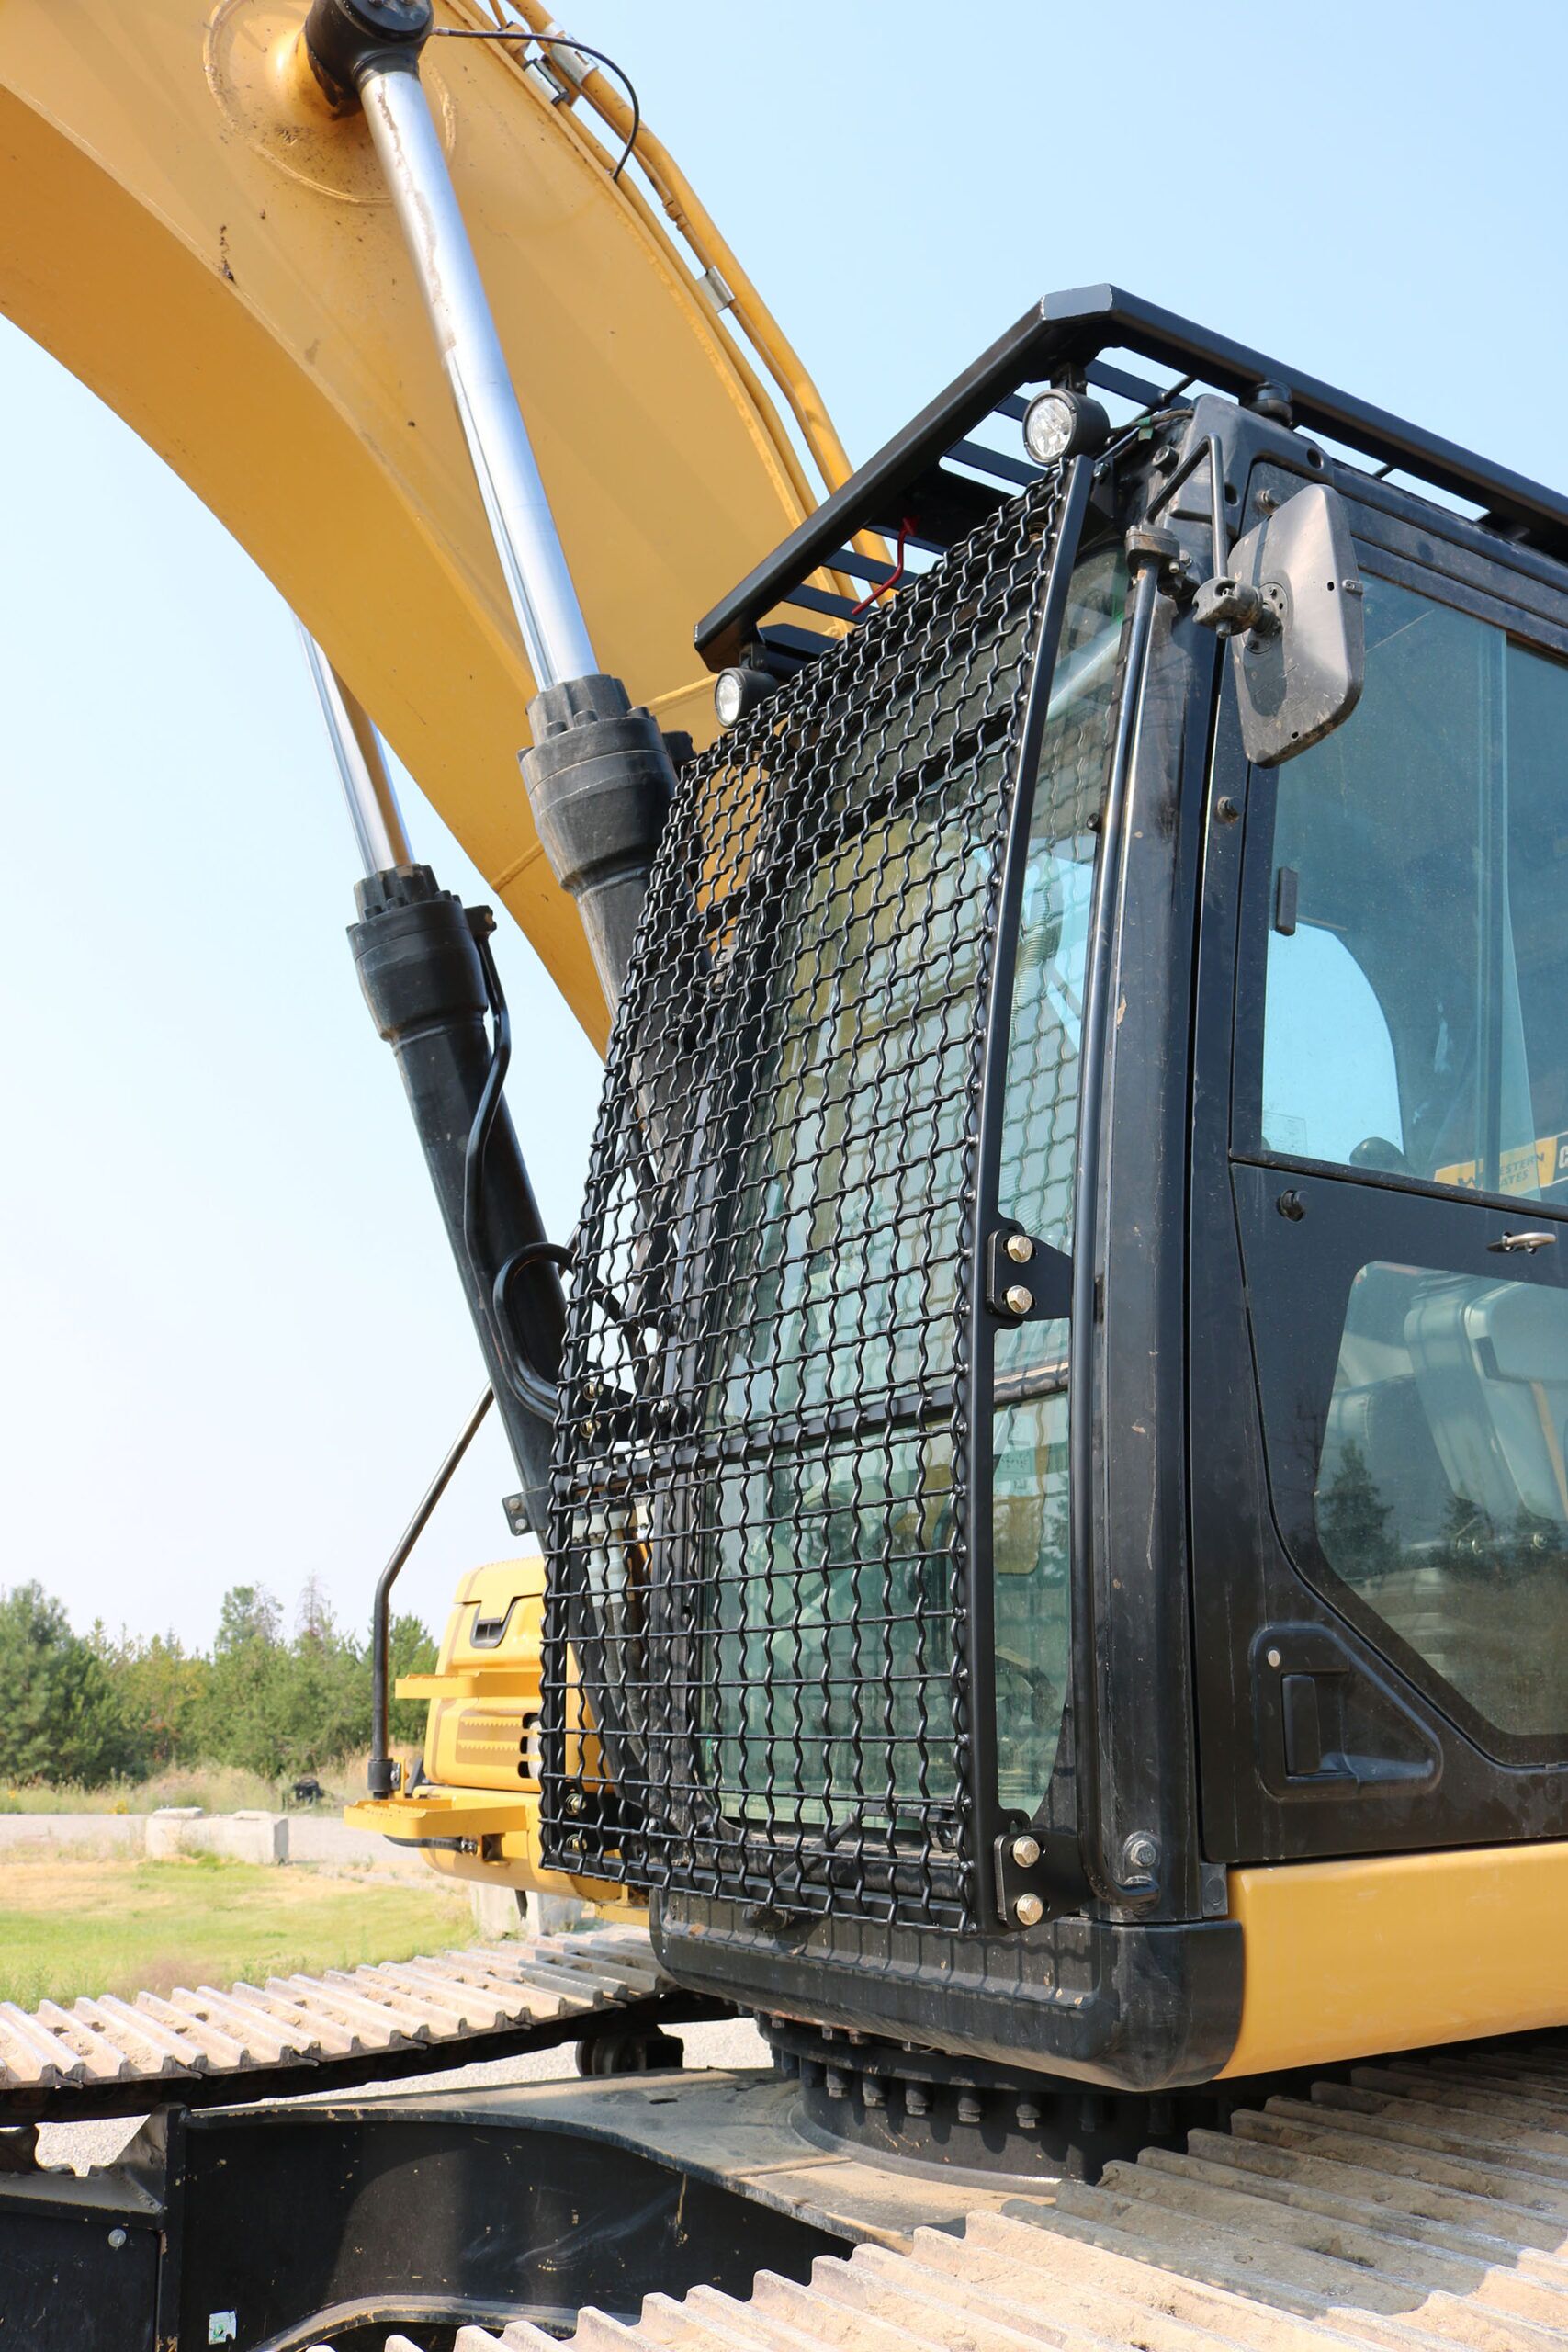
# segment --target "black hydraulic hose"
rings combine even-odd
[[[479,1282],[488,1263],[483,1192],[486,1159],[511,1061],[510,1014],[485,928],[470,919],[491,1019],[493,1041],[490,1068],[466,1144],[463,1171],[462,1230],[465,1252]],[[510,1386],[522,1403],[541,1419],[553,1421],[558,1404],[558,1384],[532,1363],[507,1299],[512,1278],[534,1265],[549,1264],[563,1272],[570,1268],[570,1252],[562,1246],[540,1239],[524,1244],[494,1272],[488,1297],[479,1297],[494,1351]]]
[[[367,1770],[367,1787],[372,1798],[387,1798],[395,1792],[398,1775],[389,1743],[389,1648],[391,1589],[485,1418],[494,1398],[493,1387],[487,1385],[446,1454],[381,1573],[375,1592],[372,1630],[371,1750]]]

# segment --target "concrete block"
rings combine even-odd
[[[492,1941],[525,1933],[524,1921],[518,1908],[516,1892],[509,1886],[470,1883],[468,1889],[476,1931],[482,1940]]]
[[[420,1849],[398,1845],[376,1833],[349,1828],[341,1819],[315,1813],[299,1813],[288,1815],[288,1860],[291,1864],[309,1864],[339,1871],[365,1869],[428,1885],[434,1882],[434,1874]]]
[[[206,1851],[231,1860],[269,1866],[285,1863],[288,1859],[288,1822],[287,1816],[259,1810],[243,1810],[229,1815],[208,1816],[198,1808],[164,1808],[148,1817],[145,1849],[149,1859],[159,1860]]]
[[[227,1816],[218,1816],[206,1823],[196,1833],[204,1846],[226,1858],[266,1865],[281,1865],[289,1859],[289,1823],[287,1815],[258,1810],[243,1810]]]
[[[596,1917],[593,1906],[577,1897],[531,1892],[528,1896],[528,1927],[531,1933],[547,1936],[570,1932],[592,1924]]]
[[[169,1860],[194,1849],[184,1842],[193,1825],[204,1818],[203,1809],[196,1807],[170,1807],[158,1809],[147,1817],[145,1835],[145,1852],[149,1860]]]

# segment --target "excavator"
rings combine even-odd
[[[324,1977],[0,2012],[0,2343],[36,2352],[401,2352],[754,2346],[1545,2347],[1568,2325],[1568,496],[1112,286],[1039,299],[879,452],[852,470],[805,371],[611,61],[529,0],[10,0],[0,15],[0,303],[162,453],[254,555],[298,614],[362,858],[349,946],[373,1025],[398,1064],[488,1384],[381,1578],[370,1788],[353,1815],[454,1876],[594,1903],[592,1929]],[[446,818],[606,1058],[584,1202],[570,1235],[546,1234],[529,1184],[491,912],[445,891],[407,835],[383,742]],[[465,1579],[445,1637],[420,1760],[386,1737],[390,1588],[479,1419],[495,1410],[515,1457],[514,1555]],[[121,2159],[79,2178],[37,2164],[39,2119],[145,2116]],[[688,2071],[673,2027],[753,2018],[772,2067]],[[574,2040],[576,2080],[488,2084],[452,2069]]]

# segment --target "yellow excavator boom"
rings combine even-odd
[[[591,1036],[603,1043],[606,1017],[576,913],[542,859],[514,763],[533,688],[424,311],[361,115],[334,119],[299,68],[305,0],[6,0],[0,25],[0,309],[112,406],[195,490],[276,583],[517,920]],[[809,510],[816,498],[800,448],[720,312],[730,307],[795,415],[798,438],[829,485],[844,461],[808,379],[672,163],[649,132],[630,169],[613,176],[627,117],[604,74],[527,64],[519,41],[433,40],[423,74],[600,662],[670,729],[711,732],[711,692],[691,647],[692,621]],[[475,0],[441,0],[438,24],[475,31],[498,21]]]

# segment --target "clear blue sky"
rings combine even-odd
[[[6,1140],[0,1159],[0,1583],[38,1575],[75,1617],[209,1639],[226,1585],[260,1579],[293,1601],[313,1574],[345,1617],[362,1617],[378,1564],[482,1379],[393,1070],[364,1015],[342,932],[351,915],[352,849],[288,615],[265,582],[172,475],[47,357],[0,326],[0,447],[4,451],[0,729],[6,808],[0,1026]],[[1043,290],[1108,277],[1559,484],[1564,481],[1563,118],[1568,15],[1529,0],[1484,10],[1438,0],[1276,7],[841,5],[772,11],[588,0],[568,28],[626,61],[646,106],[815,371],[853,457],[863,457]],[[516,1110],[552,1227],[570,1228],[585,1160],[597,1066],[516,932],[501,947],[522,1038]],[[457,1574],[509,1548],[497,1498],[513,1481],[495,1435],[474,1454],[405,1580],[409,1602],[438,1623]],[[482,888],[412,793],[414,840],[451,888]]]

